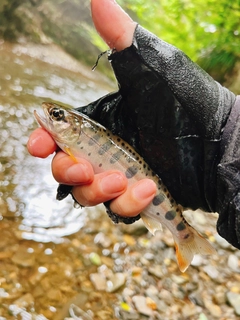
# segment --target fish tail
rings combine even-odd
[[[212,245],[194,229],[190,226],[189,227],[192,233],[191,239],[185,240],[180,242],[179,239],[175,238],[175,244],[177,261],[181,272],[185,272],[186,270],[189,266],[195,254],[210,255],[215,254],[216,252]]]

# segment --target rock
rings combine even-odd
[[[92,264],[97,265],[95,266],[100,266],[102,262],[101,263],[101,258],[97,253],[93,252],[91,254],[90,252],[89,258]]]
[[[228,258],[228,267],[232,270],[236,272],[239,272],[240,271],[239,266],[239,261],[237,256],[233,254],[230,254]]]
[[[11,259],[13,263],[14,263],[22,267],[30,267],[34,266],[35,262],[35,256],[31,253],[29,253],[25,247],[20,247],[17,252],[13,255]]]
[[[217,287],[215,292],[213,296],[213,298],[216,303],[216,304],[221,305],[225,304],[226,302],[226,288],[222,286],[218,286],[220,287]]]
[[[217,269],[213,266],[209,265],[205,266],[204,265],[203,269],[206,274],[213,280],[215,280],[219,278],[219,273]]]
[[[227,299],[230,304],[234,309],[235,313],[239,316],[240,316],[240,294],[233,292],[227,292]]]
[[[171,277],[173,281],[173,282],[177,284],[177,285],[181,285],[189,281],[189,276],[188,278],[187,274],[180,275],[180,276],[174,274],[173,273]]]
[[[28,293],[24,295],[18,299],[14,301],[14,304],[18,306],[20,308],[25,308],[30,306],[34,304],[34,300],[33,296],[29,293]]]
[[[132,300],[138,312],[144,315],[148,316],[152,316],[153,314],[153,310],[147,305],[147,301],[146,297],[138,295],[134,296],[133,296]]]
[[[116,273],[111,276],[107,282],[107,292],[114,292],[116,291],[125,284],[126,279],[126,275],[122,273]]]
[[[204,260],[202,256],[198,254],[197,254],[195,255],[194,256],[194,257],[191,263],[192,266],[198,267],[203,265],[203,262]]]
[[[182,309],[182,315],[184,319],[189,318],[193,316],[197,313],[196,311],[196,307],[193,303],[191,304],[187,303],[189,304],[185,304]]]
[[[162,270],[162,267],[159,265],[154,265],[154,266],[149,268],[148,271],[149,273],[159,278],[161,278],[165,275],[164,274]]]
[[[102,291],[106,291],[107,286],[107,282],[105,276],[101,274],[97,273],[94,273],[90,274],[90,279],[92,283],[96,290]]]
[[[104,248],[109,248],[111,246],[112,242],[112,240],[102,232],[100,232],[95,236],[94,241],[95,243],[100,245]]]
[[[219,319],[219,318],[222,314],[222,311],[220,307],[212,302],[210,297],[209,296],[205,296],[204,298],[203,296],[203,301],[205,306],[213,317],[215,317]]]
[[[165,304],[172,305],[173,303],[173,297],[171,293],[172,292],[167,291],[169,290],[163,289],[162,289],[159,294],[158,296],[160,300],[164,300],[163,301],[167,303]]]
[[[62,294],[60,290],[53,288],[52,288],[47,292],[47,296],[50,301],[62,301]]]
[[[231,245],[223,238],[218,234],[215,234],[215,239],[216,241],[220,246],[221,247],[224,249],[227,249],[231,247]]]

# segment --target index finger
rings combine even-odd
[[[27,144],[27,148],[29,152],[32,156],[43,158],[45,158],[54,152],[57,148],[57,146],[55,142],[51,136],[49,135],[47,131],[42,128],[38,128],[34,131],[33,131],[29,138],[29,140]]]

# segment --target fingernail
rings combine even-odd
[[[133,190],[133,195],[134,193],[135,198],[140,200],[147,199],[154,196],[156,192],[156,184],[151,180],[142,180],[138,182],[140,183],[136,185]]]
[[[114,173],[112,174],[107,176],[102,179],[101,182],[100,182],[103,193],[107,194],[111,194],[122,191],[126,188],[126,181],[123,176],[122,174]]]

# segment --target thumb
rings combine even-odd
[[[110,48],[114,48],[118,51],[130,46],[132,42],[134,31],[136,27],[136,22],[133,21],[114,0],[91,0],[92,18],[97,31]]]

